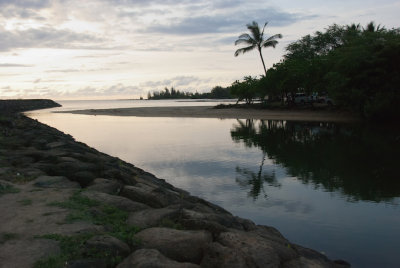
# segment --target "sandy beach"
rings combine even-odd
[[[148,117],[180,117],[203,118],[237,119],[259,119],[282,120],[304,121],[347,122],[357,121],[357,118],[348,114],[339,112],[322,110],[306,110],[298,109],[288,110],[278,109],[274,110],[260,109],[230,108],[218,109],[213,108],[213,106],[181,106],[177,107],[148,107],[130,108],[108,109],[100,109],[78,110],[64,112],[62,113],[67,113],[91,115],[127,116]]]

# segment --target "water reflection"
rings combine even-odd
[[[323,187],[324,191],[339,192],[347,197],[348,201],[364,200],[378,202],[389,202],[400,195],[400,181],[398,175],[398,154],[400,150],[400,137],[398,129],[380,127],[360,126],[352,126],[329,123],[299,122],[263,120],[252,120],[238,120],[231,130],[231,136],[234,142],[241,143],[250,148],[255,147],[261,149],[263,156],[258,173],[242,167],[236,167],[238,177],[237,182],[241,185],[248,185],[252,187],[249,193],[255,200],[262,193],[266,195],[263,184],[265,182],[272,186],[280,186],[273,173],[263,172],[265,156],[286,168],[288,174],[299,179],[305,184],[312,184],[316,188]]]

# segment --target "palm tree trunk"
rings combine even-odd
[[[262,54],[261,49],[261,47],[258,47],[258,49],[261,59],[265,73],[265,76],[267,76],[267,73],[265,65]]]

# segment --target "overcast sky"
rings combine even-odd
[[[0,98],[45,98],[62,99],[131,98],[146,97],[148,92],[172,86],[179,90],[205,92],[217,85],[226,86],[247,75],[257,76],[264,72],[257,51],[234,57],[235,47],[234,42],[240,34],[247,31],[246,24],[254,20],[262,24],[268,20],[267,35],[281,33],[283,37],[275,49],[269,48],[262,50],[268,68],[280,60],[287,45],[303,36],[325,28],[334,23],[343,25],[354,23],[366,25],[370,20],[387,28],[399,27],[400,1],[390,0],[333,0],[329,1],[303,0],[173,0],[0,0]]]

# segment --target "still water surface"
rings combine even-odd
[[[150,118],[77,115],[49,113],[45,110],[29,113],[31,117],[52,126],[101,151],[120,158],[156,175],[175,185],[221,206],[238,216],[250,219],[257,223],[277,227],[290,241],[322,251],[331,259],[344,259],[352,263],[353,267],[400,267],[400,179],[398,175],[400,144],[400,132],[395,129],[325,123],[248,120],[234,120],[179,118]],[[64,107],[59,109],[105,108],[174,105],[202,105],[197,102],[175,102],[171,101],[141,102],[136,101],[110,102],[70,102],[61,102]]]

